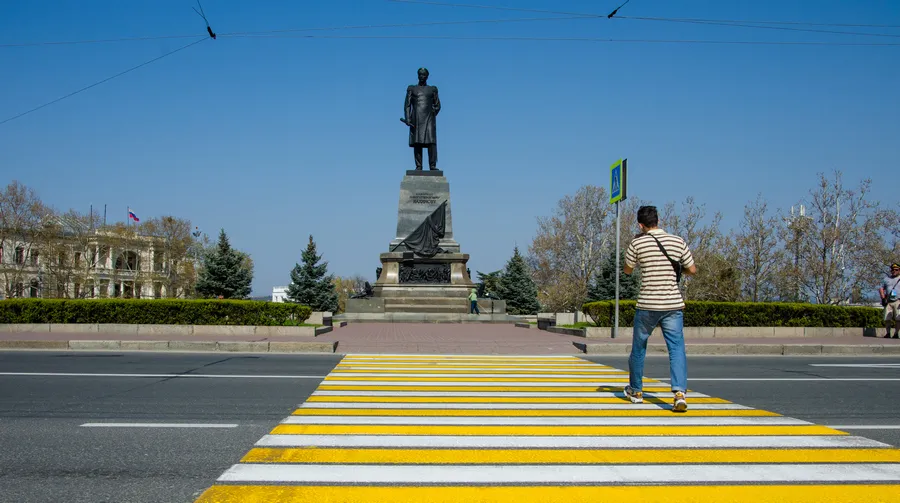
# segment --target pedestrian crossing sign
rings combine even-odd
[[[627,198],[626,187],[627,163],[627,159],[619,159],[611,167],[610,201],[610,204],[614,204]]]

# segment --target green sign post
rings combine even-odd
[[[615,259],[616,267],[615,303],[614,320],[612,331],[612,339],[617,336],[619,320],[620,269],[620,222],[621,218],[620,213],[620,202],[627,198],[627,159],[621,159],[613,163],[610,169],[610,204],[615,204],[616,212],[616,255]]]

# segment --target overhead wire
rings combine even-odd
[[[310,39],[416,39],[486,41],[565,41],[588,42],[629,43],[705,44],[746,45],[798,45],[821,46],[858,46],[881,47],[900,47],[900,43],[854,42],[798,41],[707,40],[697,39],[630,39],[578,37],[507,37],[473,36],[410,35],[311,35],[293,34],[249,34],[245,35],[235,35],[236,37],[257,38],[287,38]]]
[[[4,120],[0,121],[0,125],[9,122],[75,95],[126,74],[160,60],[195,45],[208,39],[205,35],[204,37],[152,59],[135,66],[87,86],[84,87],[58,98],[31,109],[8,118]]]
[[[627,16],[615,15],[613,19],[649,20],[677,22],[726,23],[742,23],[784,25],[798,25],[832,27],[900,28],[900,25],[851,23],[825,23],[790,21],[765,21],[718,19],[687,18],[649,17]],[[607,18],[607,14],[589,13],[583,13],[564,11],[487,5],[458,3],[427,0],[387,0],[388,2],[453,7],[507,11],[540,13],[588,17],[593,18]]]
[[[294,28],[252,31],[217,33],[217,37],[277,33],[353,30],[364,29],[395,28],[424,27],[430,26],[501,23],[588,19],[591,17],[581,15],[566,16],[513,18],[450,21],[438,21],[403,23],[335,26],[329,27],[301,28]],[[67,41],[56,41],[0,44],[0,48],[9,47],[22,47],[48,45],[69,45],[118,42],[155,40],[160,39],[189,38],[197,38],[196,34],[191,35],[175,35],[94,39]]]

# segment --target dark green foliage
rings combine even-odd
[[[694,327],[715,326],[760,327],[882,327],[881,309],[865,307],[854,307],[793,303],[712,302],[702,301],[687,301],[684,313],[684,325]],[[598,326],[611,326],[614,312],[614,302],[608,301],[586,303],[582,310],[591,317]],[[621,326],[632,326],[636,301],[620,301],[619,321]]]
[[[87,323],[209,325],[244,325],[289,326],[302,324],[312,314],[309,307],[296,304],[238,300],[129,299],[11,299],[0,301],[0,323]]]
[[[301,257],[302,263],[296,264],[291,273],[291,281],[287,289],[287,296],[290,301],[310,306],[314,312],[337,312],[339,307],[338,296],[334,283],[334,275],[327,275],[327,262],[318,263],[323,256],[317,254],[316,246],[311,234],[308,245]]]
[[[517,247],[515,247],[514,254],[507,263],[500,278],[499,285],[499,297],[506,301],[506,308],[508,313],[514,315],[536,315],[540,307],[538,300],[537,289],[524,258],[520,255]]]
[[[492,294],[499,297],[500,287],[500,281],[503,270],[499,270],[488,273],[483,273],[479,271],[476,271],[478,276],[479,282],[477,285],[477,294],[479,297],[483,297],[487,294]]]
[[[203,263],[196,286],[196,291],[201,297],[212,298],[237,299],[247,299],[251,293],[252,271],[247,263],[245,255],[231,247],[224,229],[221,229],[216,247],[205,254]]]
[[[600,271],[596,274],[588,288],[588,302],[607,300],[615,300],[615,282],[616,276],[615,261],[615,254],[614,249],[606,258],[601,265]],[[636,300],[640,289],[640,273],[637,268],[631,275],[624,274],[624,249],[620,254],[620,286],[619,299],[627,299]]]

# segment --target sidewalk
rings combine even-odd
[[[353,323],[316,337],[294,336],[183,335],[169,334],[146,335],[109,333],[95,334],[54,332],[50,333],[0,333],[0,349],[95,350],[206,351],[301,353],[438,354],[558,355],[625,355],[630,352],[631,336],[626,330],[619,338],[587,338],[553,333],[532,328],[517,328],[513,325],[498,324],[372,323]],[[688,354],[725,355],[813,355],[817,354],[872,355],[900,355],[900,340],[865,337],[802,337],[784,338],[768,337],[690,338],[686,340]],[[664,354],[666,350],[661,334],[657,331],[651,336],[648,354]]]

